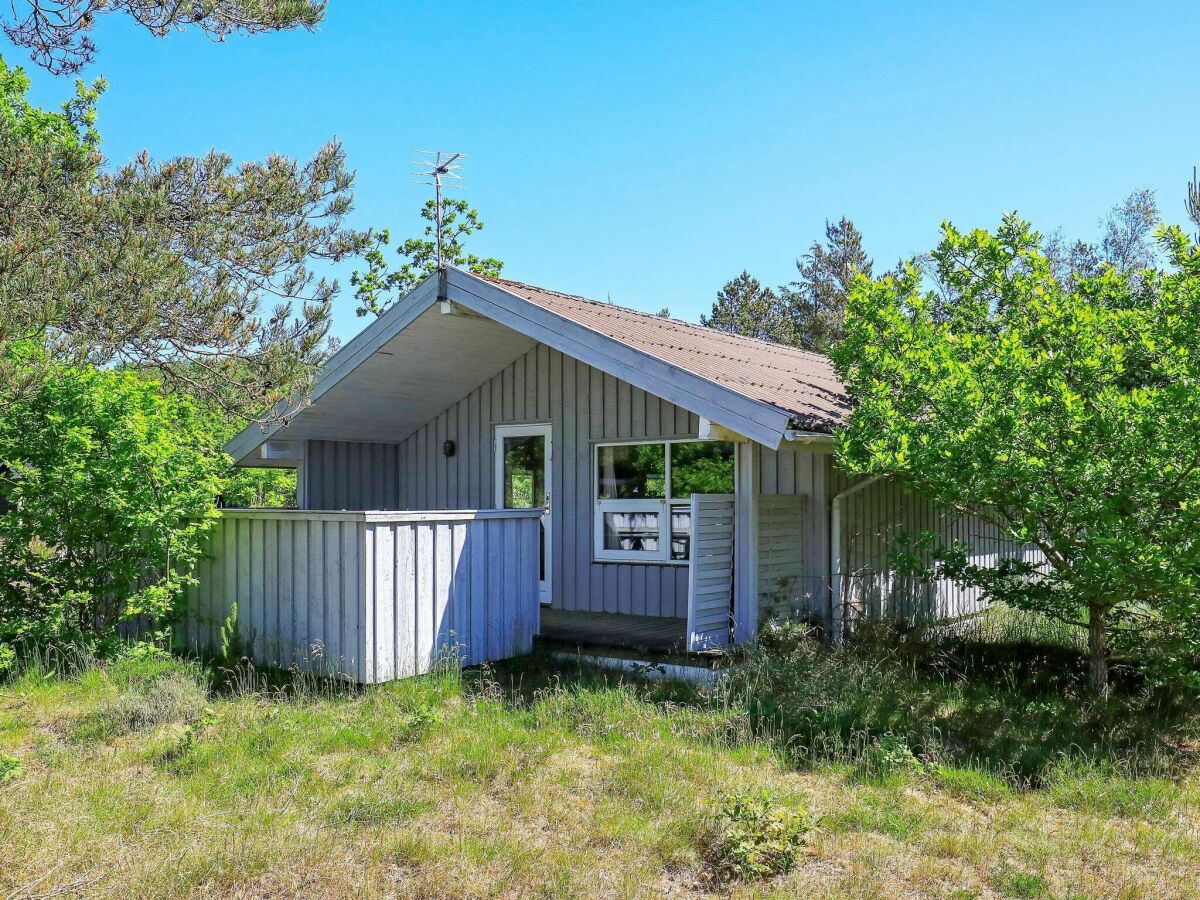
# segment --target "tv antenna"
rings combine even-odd
[[[458,173],[462,168],[458,161],[466,158],[462,153],[448,153],[441,151],[432,151],[414,150],[422,158],[415,160],[413,164],[421,168],[413,175],[419,179],[416,183],[435,186],[435,222],[437,265],[439,271],[443,269],[443,239],[442,194],[443,188],[462,188],[461,184],[454,184],[463,179]]]

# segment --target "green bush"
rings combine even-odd
[[[713,825],[709,831],[706,858],[721,879],[754,880],[790,872],[794,867],[811,825],[810,820],[805,810],[782,805],[765,790],[729,795],[719,803]]]
[[[0,645],[63,643],[115,645],[118,625],[138,615],[167,625],[199,555],[201,539],[216,515],[213,505],[228,461],[213,449],[215,442],[206,421],[187,400],[162,395],[156,383],[129,372],[56,368],[31,396],[8,405],[0,422]]]

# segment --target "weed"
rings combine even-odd
[[[79,719],[71,730],[72,740],[83,743],[104,740],[132,733],[149,731],[159,726],[179,722],[186,724],[199,720],[208,706],[208,695],[204,686],[188,673],[168,670],[155,675],[147,681],[132,680],[128,689],[109,705]]]
[[[1039,900],[1053,896],[1049,883],[1042,875],[1018,869],[1006,863],[994,870],[989,879],[990,886],[1003,897],[1015,900]]]
[[[24,772],[20,759],[17,756],[5,753],[0,753],[0,784],[13,781],[22,776]]]
[[[724,797],[716,809],[715,820],[707,838],[706,859],[720,879],[753,880],[791,872],[797,861],[797,855],[804,844],[811,824],[806,811],[802,808],[782,805],[766,790],[758,790]]]

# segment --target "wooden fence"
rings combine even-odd
[[[215,652],[221,649],[220,629],[236,602],[238,633],[256,664],[342,675],[361,683],[375,683],[427,672],[443,656],[454,656],[467,666],[529,653],[538,627],[539,510],[503,510],[404,512],[339,512],[283,510],[226,510],[209,536],[208,551],[197,570],[198,585],[189,591],[187,616],[180,637],[192,651]]]

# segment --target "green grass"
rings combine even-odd
[[[262,673],[216,676],[194,663],[171,659],[38,660],[0,690],[0,897],[72,893],[121,897],[251,896],[550,897],[771,896],[1144,897],[1200,895],[1200,784],[1190,770],[1194,717],[1159,698],[1127,692],[1102,709],[1085,702],[1057,662],[1053,684],[1042,683],[1058,647],[1026,644],[1024,653],[996,641],[864,637],[844,650],[828,651],[783,631],[770,633],[737,677],[712,693],[681,685],[627,682],[533,657],[483,672],[450,672],[367,689]]]

